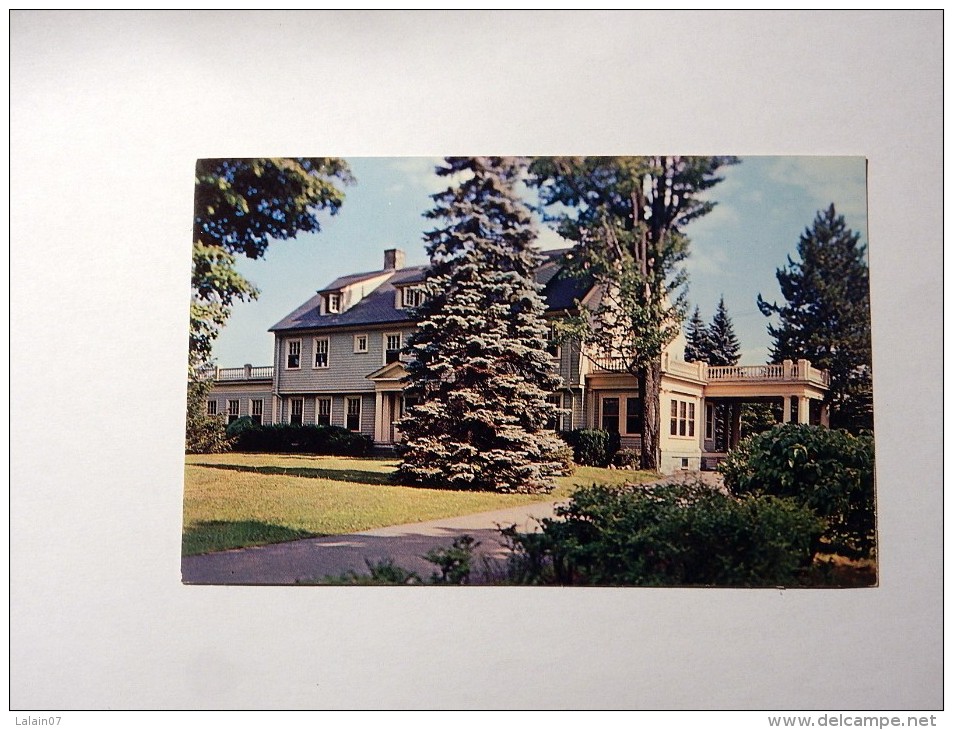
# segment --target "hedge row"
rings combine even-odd
[[[363,434],[355,433],[338,426],[297,425],[281,424],[255,426],[249,418],[242,417],[228,426],[228,434],[236,439],[233,450],[243,452],[294,453],[307,453],[323,455],[366,456],[371,452],[373,445],[372,438]]]

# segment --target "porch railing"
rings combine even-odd
[[[708,366],[708,380],[770,379],[781,379],[783,375],[782,364],[769,364],[767,365],[732,366]]]
[[[811,365],[810,361],[803,359],[796,361],[787,360],[777,364],[721,366],[710,366],[703,362],[688,363],[663,357],[663,371],[675,375],[682,375],[695,378],[702,381],[754,381],[775,380],[808,382],[829,387],[829,373]],[[620,373],[627,372],[626,359],[622,357],[602,356],[593,358],[592,363],[597,370]]]
[[[263,380],[269,380],[273,378],[274,366],[257,366],[245,365],[244,367],[222,368],[213,367],[205,369],[202,373],[203,377],[208,377],[218,381]]]

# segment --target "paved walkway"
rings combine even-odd
[[[329,576],[336,577],[348,571],[367,573],[366,561],[373,563],[390,558],[398,566],[415,572],[425,579],[437,568],[421,557],[433,548],[448,548],[457,537],[469,535],[481,543],[475,551],[476,557],[471,582],[477,585],[484,577],[483,558],[493,572],[502,572],[509,551],[504,547],[498,526],[516,525],[523,532],[534,529],[539,519],[553,516],[556,500],[500,510],[425,522],[386,527],[353,534],[304,539],[290,542],[184,557],[182,561],[182,580],[186,584],[292,585],[300,581],[313,582]],[[666,482],[701,481],[717,489],[721,486],[720,477],[710,472],[680,474],[659,481]]]
[[[457,537],[469,535],[481,543],[474,553],[485,558],[498,570],[502,570],[508,553],[502,544],[498,526],[516,525],[523,531],[530,531],[536,524],[536,519],[553,516],[554,502],[544,502],[513,508],[425,522],[386,527],[353,534],[303,539],[291,542],[184,557],[182,561],[183,582],[191,584],[287,585],[302,581],[316,581],[328,576],[336,577],[350,570],[367,574],[366,560],[372,563],[389,559],[402,568],[416,572],[423,578],[427,579],[436,567],[421,557],[433,548],[449,548]],[[481,561],[478,556],[471,577],[474,583],[482,576]]]

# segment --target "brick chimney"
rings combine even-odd
[[[384,270],[392,270],[404,268],[405,256],[405,252],[400,249],[389,249],[384,251]]]

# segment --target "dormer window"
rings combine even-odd
[[[333,292],[326,295],[326,312],[330,314],[333,313],[339,313],[341,310],[341,292]]]
[[[422,287],[405,287],[403,290],[403,307],[410,308],[415,308],[421,306],[426,299],[426,293]]]

